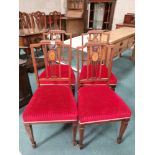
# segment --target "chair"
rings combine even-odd
[[[64,43],[64,39],[66,36],[70,38],[70,44],[68,45],[72,46],[72,35],[69,33],[67,33],[63,30],[50,30],[49,32],[45,33],[43,33],[43,39],[48,39],[52,41],[52,45],[48,46],[48,49],[54,49],[55,47],[55,42],[57,42],[62,41],[60,42]],[[66,65],[65,59],[67,58],[65,58],[68,54],[67,50],[63,49],[62,50],[64,51],[61,51],[65,54],[62,57],[62,65],[61,63],[62,69],[62,76],[65,76],[66,74],[66,69],[70,66]],[[73,93],[74,95],[75,93],[75,77],[73,69],[71,67],[71,85]],[[46,73],[45,75],[46,70],[47,69],[45,69],[40,76],[40,77],[44,78],[42,77],[45,77]],[[47,83],[42,82],[41,83],[42,85],[47,84]],[[48,83],[49,85],[51,82]]]
[[[53,11],[54,12],[50,12],[48,18],[49,16],[49,23],[50,29],[58,30],[59,28],[61,31],[61,12]]]
[[[32,44],[30,45],[31,49],[32,58],[33,62],[35,75],[38,88],[37,89],[34,93],[33,96],[23,112],[23,119],[25,128],[27,132],[33,148],[37,147],[36,146],[36,143],[34,139],[32,128],[33,123],[34,124],[61,123],[72,123],[73,129],[73,143],[75,146],[76,142],[75,138],[76,140],[77,118],[77,110],[76,105],[71,89],[71,67],[69,67],[71,64],[71,46],[69,45],[62,44],[61,42],[57,42],[56,44],[57,48],[56,49],[48,50],[47,45],[51,45],[51,41],[47,40],[43,40],[39,42],[41,43]],[[42,77],[43,76],[39,76],[34,52],[35,48],[39,48],[38,47],[42,48],[44,55],[44,59],[46,71],[46,76]],[[62,68],[61,64],[62,54],[63,56],[62,49],[64,48],[68,49],[69,54],[68,65],[65,76],[62,76],[62,71],[61,73]],[[47,82],[48,84],[49,80],[53,84],[42,85],[41,82]]]
[[[109,122],[116,121],[121,121],[121,126],[119,135],[117,139],[117,143],[120,144],[122,140],[122,138],[131,116],[131,112],[129,108],[125,102],[109,87],[112,67],[112,60],[114,52],[112,46],[108,46],[102,43],[97,43],[91,42],[93,43],[88,43],[81,47],[77,47],[77,67],[78,71],[77,75],[78,81],[78,109],[79,127],[80,142],[79,140],[80,149],[82,149],[84,146],[83,142],[84,138],[84,129],[86,125],[91,124],[96,124]],[[85,77],[83,76],[83,72],[80,73],[80,53],[83,49],[84,48],[88,48],[87,56],[84,60],[86,65],[85,68]],[[101,68],[105,68],[104,63],[105,61],[106,63],[107,56],[106,58],[107,52],[109,52],[110,61],[106,72]]]
[[[23,33],[25,34],[26,33],[26,29],[29,31],[31,27],[30,19],[28,14],[24,12],[19,12],[19,30]],[[19,37],[19,58],[21,56],[20,53],[21,49],[24,50],[25,54],[26,53],[28,59],[28,57],[29,53],[30,55],[29,48],[27,45],[27,43],[23,37]]]
[[[87,32],[88,38],[88,43],[105,43],[109,42],[109,38],[110,38],[109,34],[103,30],[91,30]],[[86,78],[87,74],[86,69],[87,71],[86,65],[83,64],[85,60],[84,61],[84,56],[85,54],[83,49],[85,48],[81,48],[82,52],[82,58],[81,56],[82,62],[82,67],[81,72],[80,79],[82,79]],[[106,76],[108,69],[107,69],[110,57],[109,56],[109,52],[107,52],[105,56],[104,54],[104,58],[103,56],[105,63],[104,61],[104,66],[102,66],[102,71],[103,69],[102,76]],[[111,73],[109,84],[112,89],[115,90],[115,89],[117,85],[117,81],[118,81],[116,76],[114,75],[116,74]],[[87,34],[82,34],[82,45],[84,45],[84,35],[85,35]],[[95,80],[90,83],[92,83],[97,84],[99,82],[94,82],[96,81]],[[85,82],[80,80],[82,82],[79,84],[84,84]],[[99,83],[101,84],[103,82],[104,85],[104,82],[102,81],[100,81]],[[104,40],[107,40],[103,42],[103,38],[104,36]],[[90,50],[88,47],[87,50]],[[90,52],[91,55],[91,51],[87,51]],[[104,48],[105,50],[105,47]],[[88,81],[87,82],[88,84]]]
[[[33,24],[34,22],[34,26],[36,29],[37,27],[39,31],[40,31],[47,28],[46,18],[46,14],[43,12],[37,11],[32,13],[31,14]]]

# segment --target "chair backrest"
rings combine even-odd
[[[29,32],[31,28],[32,30],[33,26],[32,20],[30,14],[23,12],[19,12],[19,22],[20,26],[19,27],[24,30],[25,29],[29,30]]]
[[[56,41],[53,46],[53,42],[49,40],[43,40],[39,43],[30,45],[32,58],[33,62],[34,70],[36,78],[37,84],[39,86],[40,86],[40,82],[48,81],[49,82],[56,81],[55,85],[56,84],[60,81],[64,81],[67,83],[65,84],[71,86],[71,67],[68,67],[67,72],[66,78],[61,76],[62,72],[62,64],[64,64],[70,66],[71,66],[71,62],[72,54],[71,46],[63,43],[64,42],[59,41]],[[43,52],[45,67],[46,76],[42,78],[40,77],[39,77],[37,65],[35,54],[35,49],[37,48],[41,48]],[[52,45],[53,47],[52,49],[48,49],[49,45]],[[66,56],[65,52],[68,52],[68,55]]]
[[[102,42],[102,36],[105,35],[107,36],[106,41],[107,42],[109,42],[109,37],[110,37],[108,33],[106,32],[108,31],[102,30],[91,30],[87,32],[88,36],[88,41],[91,42]]]
[[[50,29],[59,30],[57,29],[61,30],[61,13],[56,11],[51,12],[49,14],[49,18],[48,16],[49,20],[49,23]]]
[[[43,33],[43,39],[45,40],[49,40],[53,41],[60,40],[64,43],[65,38],[69,38],[70,40],[70,44],[72,48],[72,34],[71,33],[67,33],[63,30],[50,30],[46,33]]]
[[[107,31],[103,30],[91,30],[86,33],[83,33],[82,36],[82,45],[83,47],[86,42],[91,43],[98,43],[96,44],[101,43],[105,43],[106,45],[109,41],[110,35]],[[87,37],[88,35],[87,40],[87,42],[84,38],[85,34]],[[84,55],[83,56],[84,52],[83,52],[82,53],[82,58]],[[83,62],[82,60],[82,64],[83,66]],[[104,42],[103,40],[104,37]],[[82,50],[83,51],[83,48]]]
[[[104,43],[98,42],[89,42],[84,45],[80,47],[77,48],[77,71],[78,83],[78,87],[85,84],[91,84],[91,82],[96,82],[100,83],[105,82],[103,83],[109,85],[109,79],[111,75],[112,66],[113,54],[114,56],[113,46],[108,45]],[[82,68],[85,68],[84,73],[85,74],[84,78],[81,79],[80,76]],[[87,48],[87,53],[84,53],[84,48]],[[104,67],[105,69],[106,67],[107,71],[106,74],[103,70]],[[108,61],[109,61],[108,66],[106,66],[107,62]]]
[[[43,12],[37,11],[32,13],[31,12],[32,24],[33,22],[35,29],[37,27],[39,31],[43,29],[46,29],[47,27],[46,18],[46,14]]]

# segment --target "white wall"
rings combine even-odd
[[[115,29],[116,28],[116,24],[121,23],[123,23],[124,17],[125,14],[128,13],[135,13],[135,0],[117,0],[115,8],[114,16],[113,21],[112,29]]]
[[[66,0],[19,0],[19,10],[23,12],[28,12],[28,13],[36,11],[39,11],[37,10],[45,12],[47,14],[48,14],[53,11],[55,10],[61,12],[62,14],[65,13],[66,7]]]

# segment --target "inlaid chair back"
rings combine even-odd
[[[71,66],[71,59],[72,57],[71,46],[63,43],[64,42],[58,41],[56,41],[53,45],[53,42],[49,40],[43,40],[39,43],[30,45],[31,49],[31,53],[34,67],[34,71],[36,76],[37,85],[40,86],[40,83],[45,82],[49,82],[56,81],[52,83],[52,85],[56,84],[60,84],[66,82],[65,84],[70,86],[71,84],[71,67],[68,67],[65,71],[65,76],[63,75],[62,77],[62,72],[63,68],[61,67],[65,66],[61,64],[64,64],[70,66]],[[36,48],[41,48],[43,52],[44,57],[45,69],[45,76],[39,76],[37,67],[36,62],[35,54],[34,52]],[[49,49],[49,45],[53,46],[52,47],[52,49]],[[67,57],[64,53],[65,53],[68,52],[68,53]]]
[[[91,30],[87,32],[88,36],[88,41],[93,42],[104,42],[102,41],[103,35],[106,37],[105,41],[108,42],[109,42],[109,37],[110,37],[108,33],[107,34],[105,30]]]
[[[46,33],[43,33],[43,39],[46,40],[47,40],[47,39],[52,41],[61,40],[63,43],[64,41],[64,40],[66,37],[70,39],[70,44],[72,47],[72,34],[71,33],[67,33],[63,30],[50,30]]]
[[[84,42],[84,36],[87,35],[88,37],[87,38],[87,42],[100,42],[105,43],[109,42],[109,40],[110,36],[108,32],[104,30],[90,30],[86,33],[83,33],[82,36],[82,45],[86,44]]]
[[[52,11],[54,12],[50,12],[49,15],[49,23],[50,29],[56,29],[54,30],[59,29],[61,30],[61,13],[56,11]]]
[[[112,46],[107,46],[106,44],[99,42],[90,42],[88,43],[87,43],[83,46],[77,48],[77,69],[78,83],[78,87],[79,87],[83,85],[98,84],[108,84],[109,86],[109,78],[111,77],[112,65],[113,54],[114,54]],[[87,48],[87,53],[84,57],[83,50],[85,48]],[[109,58],[109,62],[108,66],[106,66],[106,62],[108,61]],[[106,72],[105,70],[106,68]]]
[[[32,21],[34,24],[34,26],[36,29],[37,27],[40,32],[42,29],[46,29],[47,28],[46,21],[46,16],[44,12],[37,11],[32,13],[31,12],[31,16],[33,21]]]

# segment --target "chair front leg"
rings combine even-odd
[[[84,146],[83,144],[84,134],[84,125],[80,125],[79,129],[80,139],[79,144],[81,150]]]
[[[73,122],[72,127],[73,140],[73,144],[74,146],[77,145],[76,137],[77,129],[77,122]]]
[[[126,119],[121,121],[121,125],[119,135],[117,139],[117,144],[120,144],[122,142],[122,138],[125,131],[128,125],[128,123],[130,119]]]
[[[33,125],[25,123],[24,125],[27,133],[31,142],[33,148],[36,148],[36,141],[35,143],[33,133],[32,126]]]

